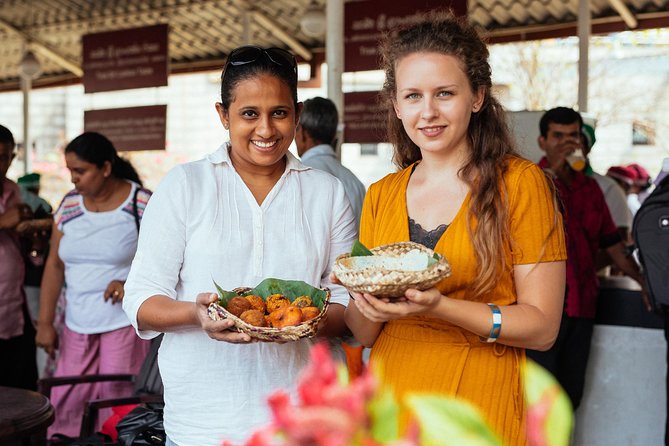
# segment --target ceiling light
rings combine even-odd
[[[41,72],[41,65],[31,50],[27,50],[24,54],[22,59],[19,65],[20,72],[22,76],[28,77],[32,79],[38,76]]]
[[[312,1],[301,20],[300,24],[302,32],[307,36],[313,38],[319,38],[323,37],[325,33],[326,19],[325,14],[320,6],[314,1]]]

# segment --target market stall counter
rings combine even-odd
[[[665,378],[667,370],[666,361],[666,344],[663,331],[663,319],[658,314],[646,312],[641,300],[639,286],[629,278],[621,276],[601,277],[597,316],[593,335],[583,400],[575,416],[576,422],[573,444],[594,446],[607,445],[664,445],[664,431],[666,412],[666,401]]]

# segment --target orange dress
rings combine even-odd
[[[372,349],[371,362],[382,370],[384,384],[389,385],[400,399],[407,393],[424,392],[451,395],[465,400],[476,406],[505,445],[526,445],[524,428],[525,410],[520,377],[520,368],[525,359],[524,349],[482,342],[477,335],[439,319],[427,317],[410,317],[386,323]],[[566,250],[561,218],[558,214],[557,227],[550,233],[555,216],[551,194],[544,174],[537,166],[526,160],[511,158],[503,181],[508,195],[511,241],[502,253],[505,269],[493,291],[476,299],[467,291],[476,278],[477,264],[467,228],[467,211],[471,197],[466,197],[460,210],[434,249],[445,255],[452,267],[452,276],[436,285],[441,293],[455,299],[465,299],[507,306],[517,301],[513,278],[513,265],[566,260]],[[371,247],[409,240],[406,192],[412,166],[389,176],[370,186],[364,203],[361,221],[360,239],[364,245]],[[409,414],[403,409],[401,429],[406,428]]]

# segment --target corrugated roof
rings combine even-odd
[[[230,49],[245,43],[247,37],[257,45],[286,47],[306,59],[323,57],[324,40],[307,37],[300,29],[300,20],[311,3],[324,9],[326,0],[282,0],[260,1],[226,0],[0,0],[0,90],[19,89],[18,65],[28,40],[42,64],[42,75],[35,82],[35,86],[80,82],[81,64],[81,37],[85,34],[158,24],[169,24],[169,50],[171,73],[220,67]],[[469,0],[469,18],[490,36],[490,42],[498,42],[575,35],[579,0]],[[621,31],[632,27],[645,28],[669,26],[669,0],[590,0],[594,34]],[[245,36],[244,25],[251,22],[251,35]]]

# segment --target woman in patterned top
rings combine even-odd
[[[383,383],[390,386],[400,398],[411,392],[426,392],[456,396],[476,406],[505,445],[525,444],[524,423],[525,414],[519,370],[525,359],[524,348],[547,349],[554,341],[559,328],[564,293],[566,252],[561,221],[552,189],[540,168],[516,155],[508,132],[503,109],[491,94],[491,75],[487,48],[472,26],[448,13],[435,12],[389,35],[382,49],[386,78],[383,93],[388,105],[389,140],[394,144],[396,164],[402,169],[372,185],[366,195],[361,219],[360,240],[369,247],[409,240],[423,243],[447,256],[454,274],[427,291],[408,290],[402,298],[391,301],[366,294],[351,293],[355,304],[347,306],[346,320],[359,342],[372,348],[371,360],[383,370]],[[409,417],[405,409],[400,421],[405,428]]]
[[[148,350],[148,343],[138,338],[120,304],[124,296],[123,286],[137,247],[139,221],[151,193],[142,187],[137,173],[129,162],[119,157],[112,143],[100,133],[87,132],[74,139],[65,149],[65,161],[75,188],[65,196],[54,217],[50,250],[41,284],[40,307],[36,339],[36,344],[52,356],[58,348],[59,354],[55,376],[98,374],[137,373]],[[56,419],[48,432],[74,436],[78,435],[83,402],[91,399],[112,398],[129,394],[132,384],[100,383],[73,387],[63,386],[54,388],[51,401],[55,409]],[[66,290],[65,324],[59,337],[53,324],[57,301],[63,286]]]

